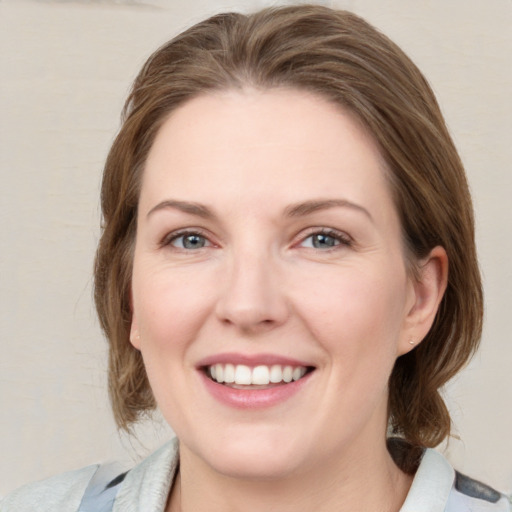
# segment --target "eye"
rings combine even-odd
[[[303,247],[328,250],[343,245],[347,246],[351,244],[350,238],[346,234],[331,230],[320,230],[312,233],[303,240],[300,245]]]
[[[195,250],[203,248],[211,245],[208,239],[199,233],[193,232],[185,232],[187,233],[182,233],[172,236],[167,243],[171,246],[179,249],[190,250]]]

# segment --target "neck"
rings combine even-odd
[[[337,456],[321,467],[315,466],[277,480],[260,480],[240,479],[218,473],[182,446],[180,452],[180,471],[170,496],[167,512],[254,512],[264,510],[286,512],[309,512],[313,510],[320,512],[399,512],[413,479],[401,471],[394,463],[382,438],[380,443],[364,444],[364,450],[359,446],[351,446],[342,457]]]

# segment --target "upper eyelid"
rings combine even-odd
[[[173,241],[181,237],[189,235],[198,235],[206,239],[213,245],[215,243],[211,240],[211,236],[202,229],[200,228],[184,228],[176,230],[167,233],[161,240],[159,244],[161,247],[169,245]]]
[[[326,235],[335,236],[339,238],[350,242],[354,241],[353,237],[346,232],[338,229],[327,227],[318,226],[314,227],[307,228],[297,235],[296,239],[297,237],[299,240],[304,240],[316,234],[322,234]],[[306,233],[303,232],[306,231]]]
[[[323,234],[337,237],[338,238],[347,243],[353,243],[354,241],[353,237],[346,232],[335,228],[324,226],[312,226],[303,229],[292,238],[292,246],[316,234]],[[164,235],[158,245],[163,246],[169,245],[172,241],[182,236],[191,235],[195,234],[203,237],[209,241],[213,245],[219,245],[215,241],[214,243],[212,234],[209,231],[199,227],[187,227],[174,230]]]

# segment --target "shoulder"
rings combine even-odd
[[[37,482],[26,485],[14,491],[3,499],[0,503],[0,510],[3,512],[35,512],[66,511],[75,512],[78,508],[85,490],[98,467],[97,465],[93,465],[77,470],[68,472]]]
[[[119,473],[119,466],[113,464],[89,466],[79,470],[68,472],[34,483],[23,486],[5,497],[0,503],[0,512],[67,512],[111,510],[118,512],[129,512],[142,510],[154,512],[164,510],[169,490],[177,470],[178,462],[178,442],[175,438],[126,473]]]
[[[127,473],[120,487],[114,503],[113,512],[133,512],[141,510],[152,512],[163,511],[179,464],[179,447],[177,438],[174,439],[149,456]]]
[[[456,472],[454,483],[447,504],[446,512],[511,512],[512,508],[509,500],[506,496],[485,484],[460,473]]]
[[[511,504],[507,497],[490,487],[455,471],[442,454],[432,449],[426,449],[421,456],[411,487],[400,512],[512,512]]]

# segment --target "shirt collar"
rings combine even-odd
[[[445,510],[455,477],[455,471],[444,457],[439,453],[432,449],[426,449],[414,478],[412,485],[400,512],[442,512]]]

